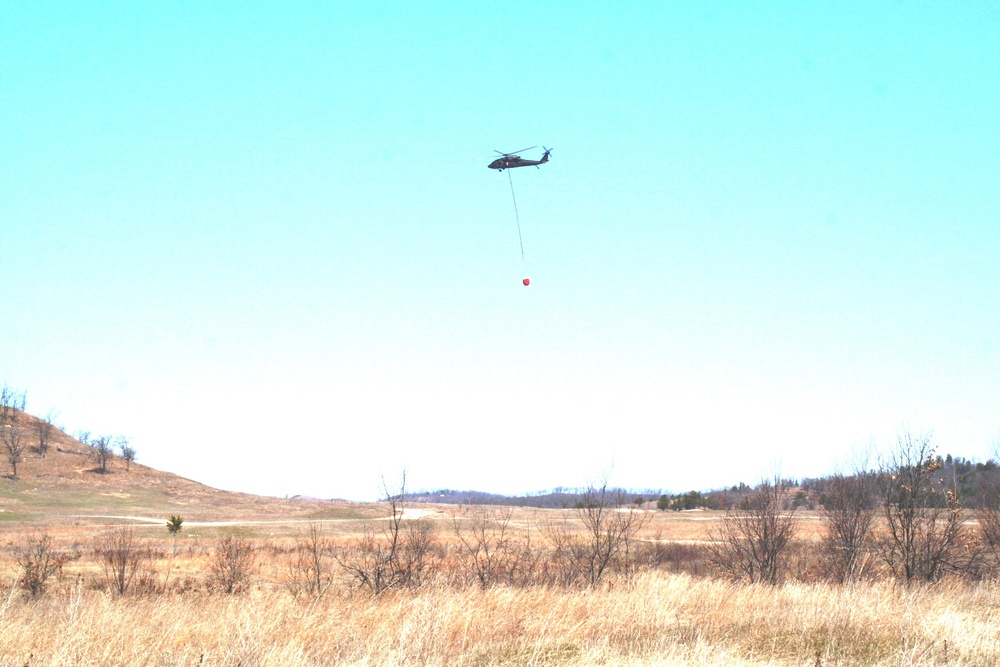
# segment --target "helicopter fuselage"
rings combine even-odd
[[[507,158],[499,158],[495,160],[488,165],[488,168],[500,170],[519,167],[538,165],[544,162],[540,160],[530,160],[512,156]]]
[[[546,163],[549,159],[550,150],[546,150],[541,159],[537,160],[524,159],[517,155],[511,154],[505,154],[501,157],[494,160],[488,165],[488,168],[502,171],[506,169],[529,166],[537,166]]]

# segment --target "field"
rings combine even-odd
[[[713,556],[725,513],[703,510],[673,512],[593,497],[576,509],[539,509],[390,502],[368,504],[300,498],[270,498],[216,490],[181,477],[117,459],[107,471],[95,471],[91,449],[58,430],[46,455],[37,448],[20,463],[17,474],[0,479],[0,667],[111,665],[291,665],[991,665],[1000,663],[998,562],[985,551],[976,517],[941,508],[934,516],[955,518],[950,563],[963,565],[927,583],[902,583],[870,550],[853,584],[835,584],[820,540],[826,526],[817,511],[796,511],[791,541],[783,548],[777,585],[750,583]],[[775,495],[776,517],[787,514],[787,496]],[[168,533],[167,518],[183,516],[179,532]],[[37,424],[30,415],[19,415],[20,424]]]
[[[820,527],[816,514],[798,518],[798,550],[783,586],[740,584],[713,575],[700,550],[720,516],[712,512],[643,512],[652,519],[640,533],[631,570],[610,572],[594,586],[560,582],[558,569],[541,576],[540,560],[531,564],[536,577],[482,587],[470,568],[459,538],[484,510],[438,506],[411,508],[399,527],[421,525],[433,548],[411,585],[389,588],[375,595],[330,554],[340,553],[346,565],[365,539],[382,540],[391,524],[384,507],[330,504],[336,519],[280,519],[191,521],[173,538],[161,522],[77,517],[72,524],[8,521],[0,525],[0,536],[8,552],[41,529],[51,536],[54,549],[75,550],[78,557],[65,565],[44,594],[32,599],[14,584],[19,570],[10,556],[0,561],[3,599],[0,603],[0,665],[612,665],[991,665],[1000,661],[997,627],[1000,591],[994,584],[947,580],[931,585],[904,586],[885,579],[842,586],[821,581],[806,548]],[[149,556],[129,591],[120,596],[105,578],[96,549],[102,535],[114,533],[123,522],[131,526],[136,546]],[[565,525],[582,532],[577,511],[518,509],[509,514],[510,541],[547,550],[544,526]],[[232,595],[221,592],[214,566],[221,541],[228,535],[254,554],[245,585]],[[309,593],[303,585],[301,553],[309,551],[310,528],[322,541],[322,570],[329,579],[321,595]],[[371,520],[352,518],[351,512],[369,515]]]

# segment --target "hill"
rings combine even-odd
[[[307,518],[350,518],[358,516],[358,509],[348,503],[301,498],[286,499],[219,490],[169,472],[160,471],[136,462],[127,462],[116,454],[110,458],[106,471],[102,473],[93,456],[93,448],[55,427],[51,428],[45,453],[39,447],[39,430],[46,422],[30,414],[15,410],[6,420],[20,430],[24,450],[14,478],[5,446],[0,445],[0,521],[26,521],[52,523],[87,523],[108,516],[142,516],[165,517],[174,512],[195,521]]]

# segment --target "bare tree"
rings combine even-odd
[[[126,461],[126,471],[130,471],[130,464],[136,459],[136,451],[134,447],[132,447],[128,438],[124,436],[118,436],[114,442],[118,449],[121,456]]]
[[[0,389],[0,423],[6,422],[12,416],[12,408],[11,403],[13,390],[5,383]]]
[[[96,550],[96,555],[106,581],[119,596],[124,596],[137,580],[141,578],[151,557],[150,550],[143,545],[130,525],[120,525],[113,528],[98,538]]]
[[[53,576],[59,574],[65,564],[79,557],[79,554],[56,549],[53,545],[51,536],[46,532],[36,535],[29,535],[22,544],[13,547],[13,557],[20,570],[18,585],[30,597],[38,597],[44,594],[47,589],[49,580]]]
[[[291,577],[291,588],[296,594],[301,591],[307,595],[320,598],[327,590],[333,582],[332,562],[333,544],[331,539],[326,536],[321,525],[317,523],[310,522],[306,531],[297,541],[289,568]]]
[[[251,542],[244,538],[236,536],[226,536],[218,541],[212,558],[211,565],[212,578],[220,590],[228,595],[243,592],[249,587],[252,570],[256,558],[255,550]]]
[[[54,410],[50,410],[45,416],[40,419],[35,420],[33,424],[38,441],[37,450],[40,456],[44,459],[49,449],[49,442],[56,427],[54,422],[58,413]]]
[[[954,564],[962,543],[963,510],[955,489],[947,487],[945,480],[936,474],[943,464],[931,445],[929,436],[915,437],[908,433],[898,437],[896,447],[880,460],[876,481],[885,518],[885,528],[877,541],[881,557],[896,576],[908,582],[913,580],[936,581]]]
[[[0,438],[4,446],[4,453],[9,464],[12,470],[11,478],[17,479],[17,469],[24,457],[24,452],[26,447],[22,426],[15,420],[5,423],[0,423]]]
[[[718,529],[712,532],[711,558],[719,568],[733,575],[756,583],[779,584],[783,573],[783,558],[785,550],[794,535],[794,517],[795,509],[785,510],[783,501],[787,488],[778,475],[771,481],[764,481],[742,499],[737,507],[727,510]]]
[[[878,505],[874,475],[860,467],[849,475],[838,473],[828,479],[826,488],[821,498],[821,514],[825,530],[822,540],[823,551],[829,564],[827,571],[832,578],[843,583],[857,579],[870,568],[873,555],[874,539],[873,531]]]
[[[24,412],[26,405],[26,391],[19,392],[5,384],[0,389],[0,423],[8,423],[17,421],[18,412]]]
[[[367,589],[374,595],[380,595],[388,589],[415,586],[419,584],[434,542],[432,528],[424,519],[405,520],[406,474],[404,469],[398,492],[390,492],[384,479],[382,485],[390,515],[377,523],[369,520],[364,523],[362,537],[346,549],[339,550],[335,555],[337,561],[356,581],[360,586]]]
[[[497,507],[471,506],[464,509],[465,518],[455,514],[452,518],[452,526],[455,534],[459,541],[459,550],[467,567],[482,589],[488,588],[504,576],[510,574],[518,559],[518,553],[510,531],[510,523],[513,511],[512,507]]]
[[[995,577],[1000,571],[1000,468],[995,467],[984,475],[985,488],[981,495],[977,515],[980,537],[981,541],[989,557],[990,574]]]
[[[582,495],[576,516],[583,525],[582,537],[566,521],[549,523],[544,526],[543,533],[554,549],[555,558],[564,564],[570,579],[580,577],[588,586],[596,586],[611,567],[627,575],[632,568],[634,536],[653,518],[649,512],[632,507],[623,491],[609,488],[606,475],[599,486],[590,486]]]
[[[1000,437],[993,442],[992,449],[992,458],[983,476],[984,488],[980,496],[977,515],[980,537],[983,545],[991,558],[992,572],[994,577],[1000,569],[1000,465]]]
[[[108,469],[108,464],[114,454],[113,443],[113,438],[110,436],[100,436],[90,443],[90,451],[91,455],[98,467],[97,469],[99,473],[106,474]]]

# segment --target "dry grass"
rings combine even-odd
[[[440,547],[426,584],[414,589],[390,590],[377,598],[353,586],[343,570],[328,561],[337,581],[321,599],[292,595],[289,566],[303,524],[296,522],[188,528],[176,539],[167,536],[165,526],[136,526],[151,554],[146,586],[120,599],[104,586],[92,548],[94,536],[106,526],[48,526],[60,549],[75,549],[81,557],[67,565],[46,595],[31,601],[13,586],[18,572],[12,559],[0,557],[0,666],[73,665],[650,665],[990,665],[1000,663],[1000,638],[997,634],[1000,590],[994,583],[973,584],[958,580],[907,588],[887,580],[842,586],[818,582],[813,575],[780,586],[746,585],[686,573],[709,571],[690,567],[716,513],[657,513],[643,534],[644,544],[680,546],[679,561],[666,560],[629,578],[611,576],[595,589],[542,585],[480,589],[462,573],[450,527],[457,508],[428,508]],[[209,563],[217,536],[229,531],[252,538],[258,553],[251,591],[244,595],[225,596],[212,589]],[[573,517],[572,510],[521,510],[515,515],[516,531],[542,543],[538,527],[553,517]],[[320,524],[335,543],[348,546],[359,534],[357,521],[328,521]],[[13,545],[38,526],[10,522],[1,541]],[[801,549],[807,553],[814,518],[804,517]]]
[[[742,586],[716,580],[653,572],[599,591],[541,587],[480,589],[430,585],[415,591],[395,591],[378,598],[346,592],[312,601],[296,599],[279,588],[258,588],[246,596],[167,595],[118,598],[96,591],[76,590],[31,602],[9,595],[0,605],[0,665],[525,665],[940,665],[992,665],[1000,661],[1000,643],[996,631],[1000,591],[994,586],[971,586],[957,582],[907,589],[881,583],[847,587],[820,584],[789,584],[782,587]]]
[[[594,588],[553,584],[542,557],[524,587],[495,586],[482,591],[464,566],[453,527],[469,520],[462,507],[419,505],[417,514],[436,528],[433,561],[414,588],[394,589],[375,597],[357,587],[329,553],[325,557],[335,581],[319,599],[292,592],[294,552],[309,520],[316,520],[333,545],[350,549],[365,533],[360,517],[386,517],[386,506],[267,498],[224,492],[138,465],[103,476],[92,472],[81,443],[58,433],[47,457],[32,456],[19,470],[19,480],[0,479],[0,666],[85,665],[474,665],[1000,665],[1000,587],[952,579],[932,586],[897,587],[889,578],[842,587],[825,582],[815,546],[821,525],[816,513],[799,513],[784,586],[741,585],[711,577],[704,550],[720,512],[654,512],[636,540],[636,568],[611,575]],[[129,520],[149,554],[134,590],[119,598],[105,585],[94,542],[115,520],[93,514],[155,518]],[[29,599],[15,586],[19,567],[5,552],[43,529],[63,552],[75,555],[41,597]],[[249,538],[258,550],[248,594],[222,595],[212,587],[211,558],[217,539],[227,534]],[[538,550],[550,549],[542,527],[553,521],[583,529],[575,511],[516,508],[510,517],[511,538]],[[176,512],[186,519],[181,537],[167,537],[165,519]]]

